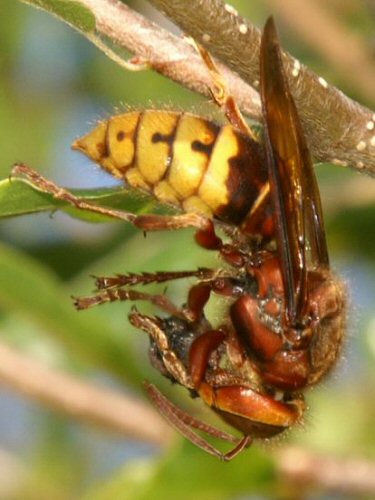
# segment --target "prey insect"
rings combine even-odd
[[[75,299],[78,310],[114,300],[149,300],[165,313],[165,317],[147,316],[135,310],[129,315],[130,323],[149,334],[151,362],[163,375],[187,388],[192,396],[198,396],[224,420],[244,436],[238,439],[188,415],[168,400],[152,384],[146,383],[146,389],[156,406],[169,422],[188,439],[209,453],[228,460],[250,445],[254,438],[268,438],[301,421],[305,407],[303,391],[318,382],[333,366],[339,353],[345,327],[345,292],[343,284],[331,273],[319,193],[311,160],[296,108],[284,73],[276,30],[272,18],[266,22],[262,37],[260,55],[260,85],[264,124],[263,140],[254,138],[208,53],[200,49],[213,81],[212,94],[230,122],[221,126],[203,118],[185,113],[149,110],[122,114],[102,122],[86,136],[76,141],[72,147],[83,152],[116,177],[123,179],[131,186],[152,194],[160,201],[180,209],[182,213],[170,216],[134,214],[91,205],[55,185],[24,165],[17,165],[13,173],[25,175],[39,188],[79,208],[105,214],[131,223],[145,231],[192,227],[196,229],[196,242],[203,247],[217,252],[226,265],[218,269],[119,275],[97,278],[97,295]],[[193,276],[198,280],[188,291],[186,303],[180,308],[164,294],[155,295],[134,289],[135,285],[164,282]],[[212,294],[228,297],[227,311],[217,325],[206,317],[205,308]],[[235,444],[228,453],[222,453],[195,430]]]

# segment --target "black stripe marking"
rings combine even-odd
[[[131,163],[127,168],[127,169],[132,167],[137,164],[138,146],[138,138],[140,125],[142,120],[145,113],[146,112],[142,111],[139,114],[137,123],[135,128],[134,131],[133,137],[134,151],[133,159]]]
[[[174,144],[176,136],[180,121],[184,115],[184,113],[177,114],[177,119],[175,123],[174,129],[172,131],[169,135],[164,135],[159,133],[155,133],[152,138],[153,142],[165,142],[168,146],[168,152],[165,171],[163,175],[159,180],[160,182],[168,177],[171,165],[172,165],[174,154]]]
[[[193,141],[191,148],[194,150],[193,146],[195,142],[203,145],[202,149],[199,150],[203,152],[207,155],[207,161],[205,166],[205,170],[201,177],[200,181],[197,186],[193,194],[197,196],[201,199],[198,193],[201,185],[205,177],[207,171],[210,165],[211,159],[214,149],[219,142],[219,138],[223,130],[223,126],[220,126],[210,121],[205,121],[209,130],[214,134],[214,139],[212,143],[208,145],[203,144],[199,141]],[[203,149],[207,149],[204,152]],[[203,200],[201,201],[206,204]],[[210,208],[211,211],[211,207]]]

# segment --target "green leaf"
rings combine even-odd
[[[78,1],[68,0],[24,0],[28,3],[52,13],[80,31],[87,33],[95,33],[96,22],[95,17],[90,10]]]
[[[0,182],[0,218],[16,216],[45,211],[54,211],[60,209],[70,214],[71,216],[93,222],[104,222],[113,221],[113,218],[108,217],[85,210],[74,208],[67,203],[56,199],[50,194],[45,193],[39,190],[26,180],[19,178],[13,178],[12,180],[6,179]],[[133,190],[115,187],[113,188],[89,189],[82,190],[73,189],[69,191],[80,198],[93,204],[121,210],[129,211],[136,214],[151,210],[154,204],[149,197],[143,196]]]

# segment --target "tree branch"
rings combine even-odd
[[[284,62],[290,81],[291,89],[301,116],[311,151],[317,161],[327,161],[344,166],[349,166],[375,176],[375,113],[355,102],[312,72],[289,54],[284,53]],[[237,13],[234,8],[219,0],[149,0],[158,8],[165,13],[188,34],[204,45],[231,68],[219,67],[240,107],[246,115],[261,120],[259,96],[255,90],[243,81],[249,82],[256,89],[259,85],[259,54],[260,32]],[[116,0],[79,0],[80,4],[86,7],[95,18],[97,34],[108,38],[115,44],[132,52],[142,61],[146,61],[151,68],[193,90],[208,96],[209,76],[205,66],[187,41],[175,36]],[[117,63],[119,58],[97,36],[79,30]],[[244,81],[239,78],[233,71],[238,73]]]
[[[370,110],[353,101],[285,52],[284,61],[289,78],[292,92],[296,101],[312,153],[318,161],[329,161],[340,165],[353,167],[375,176],[375,114]],[[245,81],[256,87],[259,83],[259,56],[260,32],[250,24],[231,7],[220,0],[207,0],[203,2],[199,0],[150,0],[152,4],[163,12],[186,32],[208,48],[214,54],[240,75]]]
[[[312,453],[297,447],[287,447],[276,454],[277,461],[279,470],[284,478],[292,482],[299,490],[298,498],[301,498],[301,487],[306,491],[311,491],[311,486],[316,486],[322,488],[326,491],[336,492],[353,495],[373,495],[375,492],[375,464],[373,461],[354,458],[337,458]]]
[[[47,367],[26,355],[16,351],[4,343],[0,343],[0,382],[8,386],[22,394],[52,409],[78,420],[103,427],[134,439],[165,445],[172,434],[171,430],[161,417],[149,406],[131,397],[80,380],[72,376]]]
[[[164,447],[169,443],[173,432],[160,416],[147,405],[126,395],[82,381],[72,376],[47,367],[26,355],[18,352],[4,343],[0,343],[0,382],[35,401],[70,417],[91,425],[98,425],[112,432],[135,439],[150,442]],[[375,463],[361,459],[328,457],[315,454],[296,447],[285,447],[275,453],[276,465],[283,478],[299,488],[315,485],[327,490],[359,494],[375,494]]]
[[[195,50],[187,40],[176,36],[160,27],[116,0],[81,0],[79,1],[95,15],[97,32],[107,37],[115,44],[132,52],[154,70],[192,90],[210,97],[209,86],[211,79],[206,67]],[[230,90],[236,97],[241,108],[247,115],[259,120],[261,116],[260,101],[259,94],[234,73],[222,65],[218,65],[228,83]]]

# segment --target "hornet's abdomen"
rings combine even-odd
[[[130,186],[144,191],[155,196],[160,202],[176,206],[186,212],[196,212],[210,217],[214,216],[231,223],[237,224],[244,219],[257,199],[267,177],[264,165],[263,150],[261,145],[240,133],[230,125],[220,126],[203,118],[186,113],[158,110],[147,110],[139,112],[130,112],[118,115],[100,123],[87,135],[79,139],[73,144],[73,148],[83,152],[117,178],[125,179]]]

